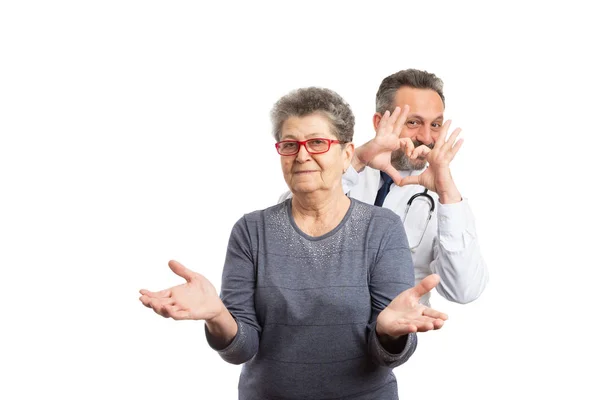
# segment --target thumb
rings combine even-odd
[[[392,179],[394,183],[398,185],[400,181],[401,183],[402,177],[401,175],[391,164],[386,167],[382,169],[382,171],[389,175]]]
[[[414,184],[419,184],[419,175],[411,175],[413,176],[408,176],[400,180],[401,181],[397,184],[400,186],[404,186]]]
[[[421,297],[425,294],[429,292],[439,283],[440,279],[439,275],[435,274],[431,274],[426,277],[417,285],[413,289],[414,293],[419,297]]]
[[[194,272],[186,268],[185,266],[178,262],[174,260],[170,260],[168,264],[171,270],[177,275],[183,278],[188,282],[192,280],[194,276]]]

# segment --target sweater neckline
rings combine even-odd
[[[301,236],[307,240],[314,241],[318,241],[326,239],[331,236],[335,235],[345,224],[349,218],[355,205],[355,199],[349,197],[351,202],[349,207],[346,213],[343,218],[335,228],[328,232],[322,235],[318,236],[311,236],[302,231],[295,222],[293,218],[292,213],[291,207],[292,202],[291,198],[287,199],[286,209],[289,222],[297,233]]]

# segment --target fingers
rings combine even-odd
[[[450,136],[442,146],[442,149],[447,151],[451,149],[455,144],[457,138],[461,131],[462,131],[461,128],[456,128]]]
[[[446,142],[446,138],[448,130],[452,122],[452,120],[446,120],[442,126],[440,133],[437,140],[436,140],[434,145],[434,149],[438,149],[442,147]]]
[[[168,298],[156,298],[150,297],[146,295],[142,295],[139,299],[146,307],[153,308],[159,308],[163,306],[164,305],[173,305],[176,303],[174,299],[170,297]]]
[[[388,134],[390,133],[398,137],[399,137],[403,127],[406,121],[410,108],[408,105],[401,107],[396,107],[390,114],[390,110],[386,110],[380,120],[377,131],[377,134]]]
[[[427,331],[430,330],[436,330],[442,328],[445,322],[443,319],[436,318],[429,320],[427,327],[428,328]],[[421,332],[425,332],[427,330],[418,330]]]
[[[462,129],[460,128],[456,128],[447,140],[447,144],[449,144],[452,146],[455,142],[459,134],[461,133]]]
[[[433,317],[425,315],[425,311],[432,310],[424,306],[424,311],[422,315],[414,315],[409,317],[396,319],[385,324],[384,332],[391,336],[397,336],[413,332],[425,332],[442,328],[444,324],[444,320],[448,318],[446,315],[433,310],[437,313],[441,314],[444,318]]]
[[[398,186],[404,186],[414,184],[419,184],[419,177],[418,175],[414,175],[412,176],[408,176],[404,178],[402,178],[398,184]]]
[[[390,116],[390,112],[387,110],[386,110],[381,118],[381,119],[378,126],[376,134],[378,135],[382,132],[385,132],[385,130],[389,123]]]
[[[402,110],[399,106],[395,107],[395,108],[390,116],[389,121],[390,124],[395,124],[402,112]]]
[[[397,185],[402,179],[400,172],[396,170],[393,166],[389,165],[388,166],[382,169],[382,171],[388,174]]]
[[[451,120],[446,120],[442,126],[440,133],[437,140],[436,140],[434,145],[434,149],[439,149],[446,141],[446,135],[448,130],[451,123]]]
[[[447,314],[441,312],[433,309],[431,308],[425,308],[423,312],[424,316],[436,319],[447,320],[448,318]]]
[[[401,108],[400,107],[396,107],[390,119],[390,123],[394,123],[392,132],[395,136],[399,137],[402,130],[406,121],[410,108],[407,104]]]
[[[440,319],[412,319],[410,320],[399,320],[394,322],[393,326],[389,328],[387,334],[391,336],[399,336],[404,335],[409,333],[424,332],[440,329],[444,325],[444,321]]]
[[[158,314],[166,318],[172,318],[175,320],[184,320],[191,319],[191,314],[189,310],[183,309],[178,305],[163,305]]]
[[[146,295],[141,295],[139,299],[145,307],[152,308],[152,304],[151,302],[152,298]]]
[[[175,315],[179,317],[182,315],[180,306],[176,304],[175,300],[171,298],[152,298],[145,295],[140,296],[140,300],[147,308],[152,308],[154,312],[166,318],[171,317]]]
[[[444,147],[448,150],[452,149],[453,155],[459,150],[454,148],[457,146],[460,148],[460,144],[462,144],[462,138],[457,142],[456,140],[463,129],[457,127],[452,133],[448,139],[446,139],[447,133],[451,124],[452,120],[448,120],[444,122],[444,123],[440,132],[438,139],[435,143],[434,148],[440,148]]]
[[[398,321],[400,326],[410,326],[415,327],[417,332],[427,332],[427,331],[440,329],[444,324],[444,320],[435,318],[430,318],[424,316],[419,318],[402,321]]]
[[[444,324],[444,321],[440,319],[432,319],[428,320],[426,320],[415,322],[412,323],[417,327],[418,332],[425,332],[442,328]]]
[[[395,132],[396,128],[396,123],[398,120],[403,110],[399,107],[395,107],[395,108],[387,121],[387,125],[386,126],[389,130],[390,126],[392,128],[392,132]]]
[[[411,152],[413,153],[409,155],[411,159],[422,158],[426,157],[431,151],[431,149],[426,145],[420,145]]]
[[[452,148],[450,152],[453,159],[456,154],[462,145],[464,141],[461,137]]]
[[[405,320],[396,320],[389,328],[385,333],[390,336],[400,336],[405,335],[410,333],[414,333],[418,332],[418,327],[415,325]]]
[[[171,291],[170,289],[166,289],[158,292],[152,292],[145,289],[143,289],[139,291],[140,294],[155,298],[162,298],[171,297]]]
[[[174,319],[175,320],[187,320],[192,319],[191,313],[187,310],[179,309],[172,308],[169,312],[170,317]]]
[[[432,319],[420,319],[418,320],[414,320],[410,321],[412,325],[416,326],[417,328],[417,332],[425,332],[436,329],[435,328],[434,320]]]
[[[411,289],[418,297],[422,297],[425,294],[429,292],[439,283],[440,279],[439,275],[435,274],[431,274],[426,277],[417,285]]]
[[[436,330],[442,328],[444,324],[444,320],[438,319],[437,318],[434,322],[434,330]]]
[[[409,157],[411,157],[414,151],[414,145],[413,141],[409,138],[400,138],[398,142],[398,148]]]
[[[180,263],[174,260],[170,260],[168,264],[170,268],[174,273],[183,278],[188,282],[192,280],[194,276],[194,272],[188,269]]]

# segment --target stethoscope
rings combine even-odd
[[[435,209],[435,203],[431,195],[427,194],[428,190],[426,187],[423,192],[417,193],[412,196],[408,201],[405,209],[403,221],[405,221],[408,214],[410,208],[414,200],[420,197],[425,198],[429,203],[429,212],[425,226],[419,240],[415,246],[410,246],[410,250],[414,253],[422,241],[428,226],[429,222],[431,219]]]

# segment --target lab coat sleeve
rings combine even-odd
[[[441,279],[436,288],[439,294],[450,301],[463,304],[471,302],[478,298],[485,288],[488,281],[488,271],[480,250],[476,233],[474,217],[466,199],[458,203],[446,204],[437,203],[438,232],[434,240],[433,259],[430,265],[431,272],[439,275]]]
[[[278,204],[283,202],[289,198],[293,197],[291,191],[286,191],[286,192],[282,194],[279,198],[277,202]]]
[[[351,166],[349,166],[349,167],[343,175],[342,178],[342,184],[344,193],[346,194],[354,187],[358,184],[359,180],[359,173]]]

